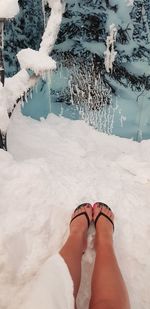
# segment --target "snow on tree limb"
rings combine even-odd
[[[16,103],[16,101],[18,98],[18,93],[21,98],[26,92],[27,92],[30,87],[34,86],[35,83],[37,79],[37,77],[35,76],[31,78],[25,69],[23,69],[13,76],[14,77],[8,78],[6,80],[4,89],[7,94],[7,109],[10,114],[13,108]]]
[[[45,54],[39,51],[40,52],[30,49],[31,48],[27,48],[20,51],[17,55],[18,60],[22,69],[31,69],[36,75],[40,75],[44,73],[45,72],[50,71],[56,69],[56,63],[52,58]]]
[[[0,106],[0,130],[3,132],[7,132],[8,120],[8,113],[11,113],[13,109],[16,104],[16,100],[21,97],[31,88],[36,84],[39,78],[44,72],[54,70],[56,67],[56,63],[49,55],[53,48],[59,31],[63,13],[64,11],[64,1],[58,0],[48,0],[47,2],[52,9],[42,40],[39,51],[35,51],[30,49],[25,49],[19,52],[17,56],[20,63],[22,69],[16,74],[12,78],[7,78],[4,88],[0,87],[0,98],[2,102]],[[18,5],[18,1],[14,0],[10,0],[13,8],[16,8],[15,4]],[[26,70],[30,68],[34,73],[31,77]],[[0,4],[5,1],[6,4],[9,0],[0,0]],[[14,14],[18,13],[17,9],[14,10]],[[4,121],[1,121],[2,117]]]
[[[0,0],[0,18],[4,18],[9,19],[7,18],[12,18],[16,15],[17,15],[19,11],[18,0]]]
[[[38,51],[34,51],[30,49],[20,51],[17,56],[21,66],[22,67],[27,69],[30,68],[37,74],[43,73],[43,71],[53,70],[56,68],[56,64],[54,60],[48,56],[54,46],[59,30],[62,18],[62,15],[64,11],[64,3],[61,2],[61,0],[49,0],[45,2],[48,2],[52,9],[51,14],[49,18],[47,26],[44,33],[39,52]],[[28,90],[31,86],[30,82],[31,78],[31,77],[29,79]],[[26,59],[29,57],[32,57],[33,62]],[[19,98],[22,94],[23,93],[18,92],[18,96]],[[25,56],[26,60],[27,61],[23,60],[23,55]],[[19,73],[17,73],[17,78],[19,78]],[[34,81],[36,80],[35,76],[33,76]],[[11,78],[14,80],[15,76]],[[20,70],[20,74],[21,76],[21,72]]]
[[[113,24],[111,25],[110,26],[110,35],[107,36],[107,40],[106,42],[107,46],[107,50],[104,52],[105,58],[105,66],[107,73],[112,72],[113,67],[113,63],[115,59],[117,53],[114,48],[114,44],[116,40],[117,30],[116,26]]]
[[[52,50],[56,41],[59,31],[62,20],[62,18],[64,11],[64,2],[63,2],[60,0],[50,0],[46,1],[52,9],[51,14],[48,21],[47,26],[44,33],[41,44],[40,45],[40,49],[39,51],[44,53],[49,54]]]

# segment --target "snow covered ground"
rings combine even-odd
[[[28,288],[47,258],[59,250],[68,235],[68,226],[71,213],[76,206],[83,202],[89,202],[102,201],[109,204],[116,216],[114,237],[116,250],[121,269],[127,284],[130,296],[132,309],[150,309],[150,285],[149,281],[150,275],[150,244],[149,240],[150,224],[150,140],[144,141],[139,144],[128,139],[124,139],[114,136],[110,136],[97,132],[82,121],[75,121],[50,114],[47,119],[40,122],[23,116],[18,109],[13,116],[8,131],[8,154],[0,149],[0,195],[1,199],[0,208],[0,309],[21,309],[24,299],[30,292]],[[90,285],[90,275],[94,259],[93,241],[94,237],[94,226],[89,229],[89,243],[87,252],[83,259],[83,269],[89,268],[89,272],[84,272],[78,301],[80,309],[87,309]],[[48,305],[42,309],[49,309]]]

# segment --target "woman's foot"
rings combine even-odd
[[[92,216],[92,205],[88,203],[83,203],[85,204],[82,204],[76,208],[71,218],[70,227],[70,235],[74,235],[83,241],[83,250],[84,252],[87,246],[87,234],[88,228],[93,219]]]
[[[71,218],[70,227],[70,231],[81,232],[87,231],[87,230],[89,226],[92,221],[92,205],[88,203],[84,203],[84,204],[79,205],[75,210]]]
[[[105,204],[100,202],[98,202],[93,205],[93,220],[95,224],[96,232],[96,239],[101,241],[101,242],[105,241],[103,242],[111,241],[112,243],[112,236],[114,228],[114,215],[110,208]]]

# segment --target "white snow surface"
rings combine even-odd
[[[0,83],[0,129],[2,132],[6,132],[9,122],[9,119],[7,111],[7,99],[5,91],[3,86],[1,82]]]
[[[40,75],[46,72],[56,69],[56,63],[52,58],[45,54],[41,52],[33,50],[29,48],[25,49],[22,49],[22,50],[18,52],[17,57],[19,62],[22,69],[29,69],[33,70],[36,75]]]
[[[21,115],[18,107],[11,120],[8,131],[8,153],[0,149],[0,195],[1,199],[0,208],[0,308],[11,309],[21,309],[30,292],[30,284],[50,256],[58,252],[68,235],[70,217],[73,210],[77,205],[83,202],[89,202],[102,201],[109,204],[115,214],[115,222],[114,243],[119,263],[129,291],[132,309],[150,309],[149,279],[150,275],[150,244],[149,240],[150,228],[150,154],[150,141],[144,141],[139,144],[130,140],[103,134],[96,131],[82,121],[74,121],[50,114],[46,120],[43,119],[39,122]],[[87,251],[83,258],[83,273],[81,287],[78,300],[78,309],[87,309],[90,295],[90,279],[94,258],[93,244],[94,240],[94,227],[90,226]],[[49,309],[49,304],[45,302],[44,309]]]
[[[0,18],[12,18],[17,14],[18,14],[19,11],[18,0],[0,0]]]

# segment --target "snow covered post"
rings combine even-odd
[[[8,123],[8,116],[6,104],[6,97],[4,92],[2,88],[4,87],[5,75],[4,65],[3,56],[3,33],[4,23],[6,19],[13,18],[19,11],[18,0],[0,0],[0,148],[2,148],[6,151],[6,127]]]

